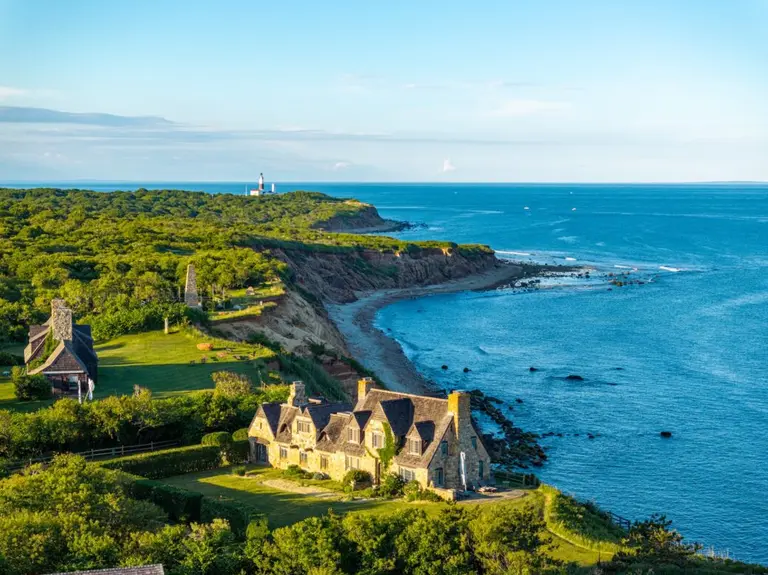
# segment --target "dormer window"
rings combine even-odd
[[[407,444],[408,453],[412,455],[422,455],[421,446],[421,440],[417,439],[408,439]]]
[[[356,443],[360,444],[360,430],[358,429],[349,428],[348,431],[348,442]]]
[[[309,422],[301,421],[297,421],[297,431],[300,433],[310,433],[311,430]]]

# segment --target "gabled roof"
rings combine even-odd
[[[277,403],[262,403],[256,413],[255,417],[262,417],[266,420],[273,435],[276,435],[281,412],[281,404]]]
[[[339,402],[337,403],[309,404],[302,409],[302,414],[310,417],[318,433],[329,423],[332,413],[345,412],[349,412],[352,408],[351,404]]]
[[[61,341],[58,345],[42,365],[30,371],[30,375],[51,371],[74,372],[83,372],[88,373],[88,368],[75,352],[73,343]]]
[[[385,420],[389,423],[393,433],[396,437],[404,436],[412,425],[414,408],[412,401],[408,398],[398,398],[381,401],[374,411],[374,418]]]
[[[370,418],[372,413],[371,411],[356,411],[358,412],[353,412],[350,424],[356,425],[361,430],[365,428],[365,426]]]

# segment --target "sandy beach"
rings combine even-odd
[[[440,284],[402,289],[381,290],[357,293],[358,300],[348,304],[326,304],[329,315],[343,335],[353,356],[369,369],[375,372],[388,388],[395,391],[412,393],[435,392],[435,385],[421,375],[406,356],[398,343],[373,325],[376,313],[380,309],[398,300],[418,298],[432,294],[493,289],[523,277],[534,275],[541,270],[542,266],[506,264],[482,274]]]

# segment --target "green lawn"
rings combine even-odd
[[[102,397],[113,394],[131,393],[134,383],[149,388],[156,397],[165,397],[194,390],[212,388],[211,372],[225,370],[249,374],[258,383],[258,374],[251,359],[269,359],[274,353],[264,347],[211,338],[203,338],[192,332],[177,331],[166,335],[162,330],[137,334],[125,335],[96,346],[99,362],[99,379],[96,396]],[[201,351],[195,346],[202,342],[214,343],[213,351]],[[206,358],[205,363],[201,363],[202,358]],[[238,359],[247,356],[248,360]]]
[[[134,384],[149,388],[156,397],[166,397],[176,394],[213,387],[211,372],[225,370],[249,374],[256,384],[259,379],[252,359],[267,359],[273,356],[273,352],[260,346],[202,337],[191,331],[173,331],[167,335],[161,330],[144,333],[125,335],[95,346],[99,361],[99,378],[95,393],[96,399],[115,394],[132,394]],[[27,402],[19,402],[15,400],[13,387],[9,378],[0,376],[0,409],[10,409],[20,411],[33,411],[50,404],[51,400]],[[202,342],[214,343],[212,351],[199,351],[195,345]],[[207,358],[206,363],[200,363],[203,357]],[[249,357],[246,361],[236,357]]]
[[[228,468],[173,477],[162,481],[166,483],[227,502],[236,503],[256,513],[265,514],[272,528],[288,525],[309,517],[327,513],[330,508],[340,514],[355,512],[374,514],[390,513],[397,510],[416,507],[435,514],[445,507],[445,503],[391,501],[374,499],[363,501],[344,501],[339,498],[323,499],[316,496],[283,491],[262,484],[265,479],[284,477],[280,471],[270,468],[250,466],[246,477],[237,476]],[[550,534],[551,541],[556,546],[552,553],[555,558],[584,565],[594,565],[598,559],[598,553],[579,547]],[[491,513],[499,505],[522,506],[530,503],[540,507],[542,500],[535,491],[521,498],[496,503],[466,504],[479,506],[483,513]],[[308,481],[303,483],[322,486],[324,482]],[[602,559],[607,560],[607,555],[603,554]]]

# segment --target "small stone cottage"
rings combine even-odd
[[[281,468],[296,465],[310,472],[321,472],[339,481],[350,469],[359,469],[369,472],[374,482],[378,483],[384,473],[393,472],[408,481],[416,480],[425,488],[456,491],[469,490],[491,482],[490,457],[471,418],[469,393],[453,392],[446,399],[393,392],[375,388],[370,377],[358,381],[358,396],[355,406],[345,403],[330,403],[321,399],[307,398],[302,382],[293,383],[287,403],[261,404],[249,428],[252,460]]]
[[[44,374],[52,384],[54,395],[78,395],[78,385],[83,396],[88,393],[88,381],[97,382],[97,371],[98,361],[89,325],[74,324],[72,310],[66,307],[64,300],[54,299],[51,303],[51,316],[43,325],[32,325],[29,329],[29,343],[23,352],[29,375]]]

